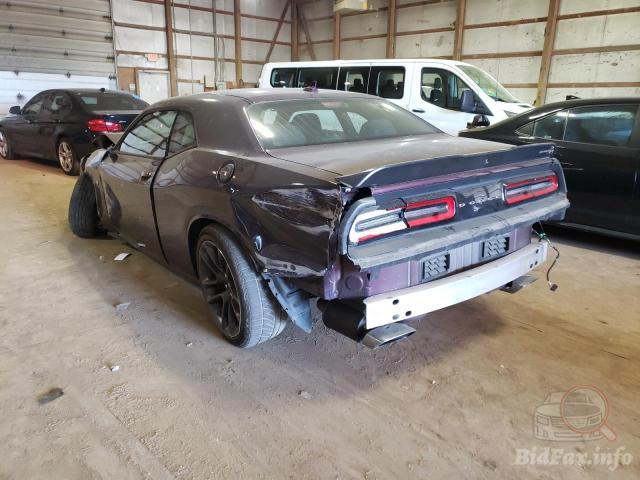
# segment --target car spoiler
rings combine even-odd
[[[514,146],[505,150],[484,152],[465,155],[451,155],[390,165],[349,175],[339,177],[335,179],[344,186],[352,188],[377,187],[421,180],[433,177],[440,177],[450,175],[456,175],[464,177],[479,169],[488,170],[495,172],[512,169],[515,164],[531,160],[547,160],[553,157],[555,152],[555,145],[543,143],[534,145]]]

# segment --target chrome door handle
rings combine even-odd
[[[141,181],[145,181],[152,177],[153,173],[150,171],[143,171],[140,175],[140,179]]]

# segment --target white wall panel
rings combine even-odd
[[[638,0],[562,0],[560,4],[560,15],[579,13],[613,9],[633,7],[638,7]]]
[[[479,29],[469,29],[464,32],[463,55],[468,54],[514,52],[542,50],[544,38],[545,23],[535,23],[533,24],[523,24],[514,26],[485,28]]]
[[[556,37],[556,48],[580,48],[602,46],[617,45],[640,44],[640,13],[631,13],[561,20],[558,23]]]
[[[415,35],[400,36],[396,37],[396,58],[424,58],[446,56],[450,55],[453,49],[454,37],[453,32],[442,32],[440,33],[434,33]]]
[[[442,3],[404,8],[397,10],[397,30],[398,32],[451,27],[452,22],[454,22],[456,17],[456,6],[455,2],[446,2]]]
[[[503,0],[499,1],[493,0],[472,0],[467,2],[465,24],[478,24],[502,21],[516,20],[528,18],[547,17],[549,0]]]
[[[608,82],[612,81],[623,82],[637,82],[640,77],[640,51],[627,51],[625,52],[617,52],[595,53],[575,55],[557,55],[553,56],[549,83],[565,83]]]

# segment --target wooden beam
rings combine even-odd
[[[165,25],[166,35],[166,46],[169,70],[170,82],[170,88],[171,96],[177,96],[178,91],[177,88],[177,61],[175,57],[174,44],[173,19],[172,1],[170,0],[164,0]]]
[[[462,56],[463,47],[464,25],[466,5],[466,0],[457,0],[457,9],[455,25],[454,38],[454,43],[453,60],[460,60]]]
[[[333,59],[340,59],[340,53],[341,31],[341,13],[337,11],[334,15],[334,27],[333,50]]]
[[[269,62],[271,55],[275,46],[282,26],[285,20],[286,14],[288,10],[289,6],[289,2],[285,2],[285,5],[281,15],[278,23],[271,43],[269,47],[268,54],[267,52],[265,63]]]
[[[298,5],[297,12],[305,35],[307,47],[308,47],[310,56],[312,61],[315,61],[316,59],[313,47],[313,43],[311,38],[306,20],[303,11],[300,7],[299,0],[294,0]]]
[[[240,0],[234,0],[234,32],[235,56],[236,84],[237,88],[242,88],[242,56],[241,23]]]
[[[389,0],[388,23],[387,27],[386,48],[386,58],[395,58],[395,47],[397,8],[396,4],[396,0]]]
[[[545,102],[547,89],[552,57],[556,35],[558,14],[560,5],[560,0],[549,0],[549,7],[544,37],[544,41],[540,68],[535,105],[540,106]]]
[[[299,20],[297,11],[298,7],[294,0],[290,0],[291,6],[291,61],[297,61],[299,57]]]

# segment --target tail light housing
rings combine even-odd
[[[534,198],[540,197],[558,190],[558,179],[556,174],[549,175],[505,184],[504,189],[504,200],[507,205],[511,205],[525,201]]]
[[[87,127],[91,132],[98,133],[109,133],[122,132],[123,130],[122,126],[120,123],[104,119],[105,118],[97,118],[87,121]]]
[[[359,244],[394,232],[416,228],[431,224],[443,222],[453,218],[456,213],[456,199],[452,196],[438,198],[409,203],[405,206],[386,210],[376,210],[365,212],[357,216],[351,228],[349,235],[349,241],[353,244]]]

